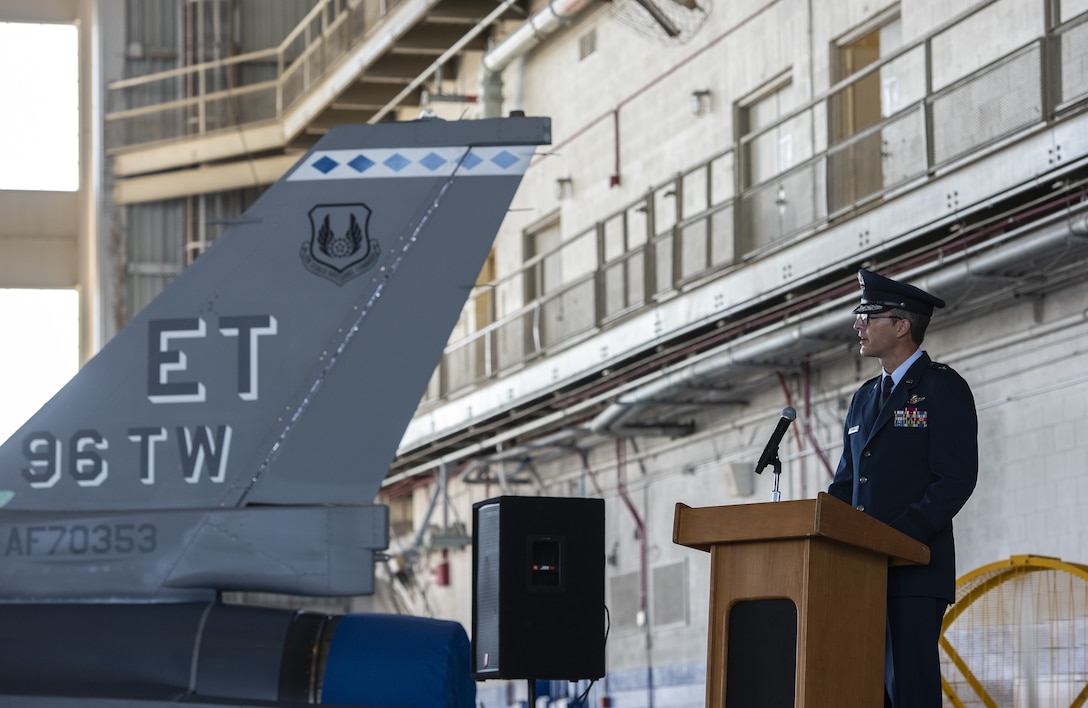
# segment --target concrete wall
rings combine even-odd
[[[1083,472],[1088,443],[1079,432],[1088,411],[1088,284],[1077,282],[1033,301],[1011,300],[969,323],[941,328],[939,314],[924,346],[931,356],[956,368],[971,384],[979,413],[980,478],[976,492],[956,520],[958,575],[1017,554],[1047,555],[1082,564],[1088,557],[1088,526],[1083,517],[1088,498],[1088,479]],[[658,569],[681,569],[672,579],[686,587],[685,622],[658,627],[652,610],[647,627],[637,627],[630,617],[618,616],[616,587],[638,571],[639,545],[632,516],[617,492],[614,449],[595,449],[592,460],[607,502],[608,595],[613,627],[608,646],[609,687],[594,689],[625,706],[650,706],[646,666],[655,666],[654,706],[702,706],[709,588],[709,555],[670,543],[675,502],[696,506],[768,501],[771,482],[769,474],[757,479],[755,494],[746,498],[728,494],[728,462],[752,463],[774,424],[777,410],[785,403],[782,390],[770,381],[742,412],[706,416],[698,421],[699,434],[678,444],[659,440],[640,440],[641,460],[628,448],[627,468],[628,492],[646,528],[650,573],[650,609],[657,594],[669,591],[652,577]],[[858,380],[876,374],[876,364],[845,350],[841,357],[812,370],[814,408],[808,416],[819,422],[823,448],[834,465],[841,452],[841,419]],[[827,487],[830,477],[809,446],[788,434],[783,443],[782,499],[810,498]],[[543,493],[566,495],[569,481],[577,478],[580,462],[573,457],[542,473],[560,478]],[[463,592],[445,589],[433,595],[437,607],[468,623]],[[456,585],[471,574],[468,551],[453,555]],[[481,696],[506,696],[489,684],[481,684]],[[795,374],[790,385],[791,394],[798,398],[803,380]]]
[[[654,42],[613,20],[605,7],[589,11],[505,73],[527,113],[554,117],[554,153],[530,169],[498,240],[499,276],[521,267],[523,235],[533,224],[558,215],[563,238],[569,239],[683,169],[732,144],[737,139],[734,108],[784,76],[793,91],[781,114],[827,90],[835,82],[832,61],[834,45],[881,14],[892,14],[896,4],[851,0],[833,3],[780,0],[768,2],[715,3],[708,23],[688,44],[673,46]],[[793,405],[812,428],[820,448],[790,433],[782,445],[784,499],[810,498],[825,489],[841,452],[843,415],[857,385],[877,372],[877,363],[860,358],[852,342],[815,361],[807,372],[800,367],[783,370],[785,386],[769,371],[742,405],[704,408],[693,414],[697,433],[683,439],[642,438],[626,443],[623,474],[635,514],[621,498],[615,446],[605,443],[589,451],[596,482],[588,478],[577,455],[564,456],[537,469],[544,487],[522,486],[508,493],[603,496],[607,504],[608,594],[612,625],[607,658],[609,676],[591,695],[613,697],[615,706],[703,706],[709,556],[671,543],[674,504],[704,506],[769,500],[771,475],[760,476],[750,497],[730,493],[731,464],[752,465],[784,405]],[[950,323],[936,316],[924,346],[935,359],[955,367],[973,387],[979,413],[981,462],[978,490],[956,520],[959,574],[1015,554],[1034,553],[1082,563],[1088,558],[1088,527],[1082,510],[1088,501],[1088,480],[1083,473],[1088,444],[1078,432],[1088,411],[1088,294],[1083,263],[1063,270],[1043,297],[1018,298],[1013,283],[976,316]],[[933,85],[945,85],[1042,33],[1044,3],[1004,1],[933,44],[942,61]],[[428,586],[427,596],[436,614],[470,622],[471,552],[450,551],[452,584],[447,587]],[[910,42],[972,7],[974,3],[907,0],[898,4],[900,42]],[[642,626],[632,614],[631,581],[638,576],[641,545],[634,513],[644,525],[649,572],[648,617]],[[506,492],[496,487],[468,486],[454,481],[450,494],[458,518],[470,519],[472,502]],[[801,156],[827,145],[826,116],[796,135],[794,149]],[[525,689],[482,683],[479,697],[488,706],[525,698]],[[907,101],[921,78],[908,58],[896,70]],[[692,91],[710,89],[713,108],[700,116],[688,110]],[[683,588],[680,618],[654,600],[673,597],[667,577]],[[579,61],[578,38],[595,31],[597,52]],[[554,197],[554,180],[570,176],[574,193],[563,201]],[[417,510],[433,490],[425,487],[416,492]],[[882,233],[895,233],[896,223],[877,224]],[[508,311],[522,304],[515,299],[499,303]],[[850,335],[849,311],[843,313],[843,331]],[[614,153],[617,137],[621,148],[618,173]],[[1086,10],[1067,2],[1066,13]],[[979,41],[963,42],[967,29]]]

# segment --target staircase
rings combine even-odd
[[[413,118],[463,71],[466,62],[474,67],[483,52],[492,26],[507,16],[520,21],[525,15],[517,0],[316,0],[312,9],[278,46],[113,82],[107,86],[105,137],[114,175],[113,203],[140,203],[270,184],[280,176],[332,125]]]

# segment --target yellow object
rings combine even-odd
[[[1020,555],[973,570],[957,580],[957,600],[944,617],[940,646],[945,705],[957,708],[1024,708],[1038,706],[1084,706],[1088,700],[1088,566],[1045,556]]]

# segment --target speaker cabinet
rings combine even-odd
[[[473,507],[472,674],[475,679],[540,679],[563,680],[594,679],[605,676],[604,541],[604,501],[600,499],[503,496],[476,503]]]

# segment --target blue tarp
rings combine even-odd
[[[401,706],[415,708],[474,708],[476,687],[471,675],[471,645],[464,628],[457,622],[410,616],[378,614],[350,614],[340,619],[331,643],[324,679],[321,703],[357,706]]]

